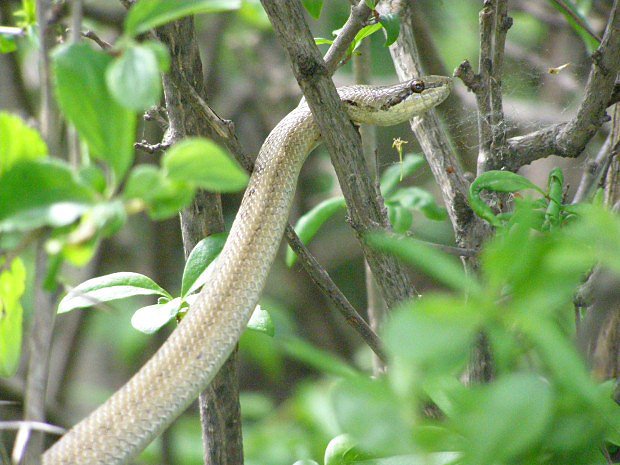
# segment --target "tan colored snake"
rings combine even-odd
[[[256,305],[278,248],[288,216],[300,168],[307,155],[319,143],[320,135],[307,104],[303,102],[285,117],[268,136],[259,153],[253,173],[224,248],[209,272],[210,276],[188,314],[169,338],[149,361],[120,389],[106,402],[73,428],[43,455],[43,465],[109,465],[125,463],[142,450],[205,389],[234,348]],[[355,86],[339,88],[339,94],[351,119],[356,123],[386,126],[406,121],[441,103],[450,93],[452,82],[448,77],[430,76],[387,87]]]

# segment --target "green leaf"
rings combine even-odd
[[[397,163],[393,164],[386,169],[381,176],[380,187],[381,185],[381,191],[387,200],[394,191],[395,191],[399,183],[404,179],[410,176],[423,166],[424,166],[426,162],[423,156],[416,154],[406,154],[402,163]]]
[[[238,13],[238,16],[249,25],[260,30],[270,30],[272,27],[267,15],[264,10],[259,0],[243,0],[241,8]]]
[[[275,327],[273,322],[269,313],[265,310],[259,305],[257,305],[248,322],[247,328],[267,335],[273,337],[275,333]]]
[[[469,202],[471,207],[477,215],[486,220],[494,226],[501,226],[501,222],[496,216],[492,210],[481,197],[481,192],[487,190],[497,192],[514,192],[522,190],[532,189],[544,195],[544,193],[540,188],[524,177],[509,171],[501,171],[495,170],[484,173],[474,180],[470,186],[469,195]]]
[[[467,463],[513,463],[528,453],[536,443],[545,441],[545,432],[552,418],[553,396],[549,382],[536,375],[515,373],[501,378],[489,385],[473,389],[460,399],[460,405],[453,421],[457,429],[466,439],[465,453]]]
[[[182,281],[181,296],[184,297],[192,293],[205,284],[207,267],[212,263],[219,254],[224,246],[227,237],[227,233],[223,232],[208,236],[199,242],[192,250],[186,262],[183,274]]]
[[[433,295],[411,303],[406,303],[392,315],[385,328],[384,337],[386,348],[393,358],[402,360],[406,367],[423,370],[427,373],[451,374],[456,369],[462,368],[467,361],[469,349],[481,325],[481,316],[479,310],[463,299],[439,295]]]
[[[563,201],[564,191],[563,185],[564,181],[563,174],[560,168],[553,169],[549,175],[548,186],[548,194],[549,202],[545,216],[545,221],[549,228],[558,227],[561,223],[561,213]]]
[[[182,302],[182,298],[176,298],[164,303],[160,303],[140,308],[133,315],[131,319],[131,325],[137,330],[146,334],[151,334],[157,331],[176,316],[181,308]]]
[[[348,434],[342,434],[333,438],[328,444],[325,450],[324,461],[324,465],[348,465],[369,458],[368,455],[360,451],[357,442]]]
[[[20,300],[25,291],[26,269],[21,259],[17,256],[5,270],[5,260],[0,260],[1,269],[0,274],[0,377],[10,377],[15,374],[19,366],[22,341],[22,323],[23,309]]]
[[[384,454],[403,453],[410,451],[413,446],[409,423],[407,416],[411,413],[407,405],[395,396],[385,379],[373,380],[361,376],[344,380],[335,387],[332,397],[333,407],[341,428],[349,433],[358,443],[360,449],[376,454]]]
[[[142,46],[150,49],[156,58],[159,70],[162,73],[166,73],[169,69],[171,64],[171,60],[169,51],[167,47],[160,42],[152,40],[148,40],[141,43]]]
[[[290,357],[306,364],[322,372],[341,377],[350,377],[358,374],[357,370],[344,361],[332,354],[323,350],[317,348],[305,341],[296,337],[291,337],[282,341],[282,345],[285,353]]]
[[[58,313],[64,313],[79,308],[91,307],[101,302],[106,302],[141,295],[158,295],[172,299],[172,296],[151,279],[146,276],[137,273],[127,272],[119,272],[91,279],[84,282],[69,291],[59,304]]]
[[[106,73],[106,80],[108,88],[118,104],[135,111],[143,111],[160,103],[162,89],[158,57],[152,48],[137,44],[133,44],[123,51],[122,55],[114,60],[108,67]]]
[[[410,230],[413,223],[413,215],[409,209],[403,207],[398,205],[394,205],[386,204],[388,212],[388,216],[393,228],[396,233],[403,234]]]
[[[330,39],[322,38],[314,38],[316,46],[317,45],[321,45],[325,44],[329,45],[333,44],[334,41]]]
[[[365,0],[366,5],[372,10],[374,10],[376,6],[376,1],[374,0]]]
[[[379,16],[379,22],[383,27],[386,33],[386,40],[384,46],[388,47],[394,43],[397,39],[399,35],[400,31],[400,19],[398,15],[393,13],[387,13],[389,14]]]
[[[141,0],[130,9],[125,22],[125,33],[130,36],[135,36],[147,32],[152,29],[183,17],[190,15],[222,12],[235,10],[241,8],[241,0]]]
[[[453,289],[462,291],[475,293],[480,292],[479,285],[470,275],[466,274],[459,260],[440,251],[434,249],[415,239],[398,236],[393,234],[371,233],[365,237],[369,245],[378,250],[389,253],[398,257],[421,270],[438,281]]]
[[[390,204],[397,204],[403,207],[419,211],[421,211],[427,218],[438,221],[445,221],[448,217],[447,212],[445,208],[439,206],[436,202],[432,194],[422,188],[416,187],[409,187],[400,189],[390,196],[389,201]]]
[[[589,53],[594,52],[600,44],[598,40],[588,33],[586,29],[583,25],[588,25],[590,30],[594,30],[591,24],[589,24],[587,19],[582,10],[576,6],[572,0],[564,0],[563,5],[559,5],[557,1],[550,0],[551,5],[563,15],[571,27],[581,38]],[[575,20],[575,19],[564,7],[564,6],[580,19],[581,23]]]
[[[346,203],[343,197],[335,197],[321,202],[300,218],[295,225],[295,229],[300,239],[304,244],[308,244],[314,237],[323,224],[338,211],[346,210]],[[297,259],[297,255],[290,247],[287,247],[286,261],[287,267],[292,267],[295,263]]]
[[[378,23],[365,26],[357,33],[353,41],[349,47],[348,55],[351,55],[361,44],[363,40],[373,34],[382,29],[382,25]]]
[[[162,166],[166,171],[167,177],[174,181],[180,181],[193,184],[197,187],[217,192],[236,192],[244,188],[248,181],[248,175],[220,146],[206,139],[196,138],[188,138],[176,144],[166,152],[162,160]]]
[[[301,0],[304,7],[314,19],[319,19],[323,5],[323,0]]]
[[[47,147],[40,135],[35,129],[31,128],[18,116],[3,112],[0,112],[0,176],[16,163],[22,161],[29,160],[33,160],[46,157],[48,153]]]
[[[174,181],[165,176],[158,168],[152,165],[139,165],[130,172],[123,195],[126,200],[138,200],[145,203],[150,217],[156,220],[167,218],[175,215],[192,201],[195,191],[194,187],[184,182]]]
[[[78,168],[78,176],[81,182],[95,192],[102,194],[105,192],[107,185],[105,174],[102,169],[96,165],[92,164],[90,165],[83,165]]]
[[[10,35],[6,35],[0,34],[0,53],[5,54],[13,52],[17,50],[17,44],[14,36]]]
[[[15,165],[0,177],[0,231],[23,231],[47,225],[54,227],[60,227],[74,222],[94,201],[94,196],[91,191],[80,183],[71,167],[59,160],[45,159],[40,159],[35,161],[25,161]]]
[[[56,92],[60,106],[66,118],[74,124],[80,136],[88,145],[92,156],[108,163],[114,172],[119,182],[133,161],[134,153],[133,144],[135,136],[136,117],[134,113],[120,105],[109,93],[105,78],[107,68],[112,61],[112,57],[106,53],[93,50],[89,45],[83,43],[59,46],[52,55],[56,86]]]

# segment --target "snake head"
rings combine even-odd
[[[431,75],[414,79],[390,86],[352,86],[339,89],[339,93],[346,106],[350,118],[356,123],[388,126],[401,123],[421,114],[443,102],[450,93],[453,85],[452,78],[448,77]]]

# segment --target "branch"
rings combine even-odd
[[[611,11],[609,21],[601,45],[592,57],[593,61],[584,96],[576,116],[570,121],[550,126],[526,135],[512,138],[507,141],[507,150],[489,165],[488,169],[505,169],[513,171],[536,160],[552,155],[569,158],[574,158],[580,155],[589,141],[604,122],[610,120],[605,111],[609,103],[615,98],[616,78],[620,69],[620,14],[618,10],[618,0],[615,0]]]
[[[286,51],[292,64],[293,71],[313,114],[324,141],[332,157],[332,161],[348,206],[349,220],[360,240],[364,254],[382,291],[388,307],[392,307],[397,303],[414,295],[414,291],[407,277],[405,268],[393,258],[378,253],[365,244],[363,238],[368,231],[377,229],[390,230],[390,224],[379,192],[370,180],[367,168],[363,161],[360,139],[354,127],[345,113],[329,73],[304,19],[299,0],[287,1],[283,0],[261,1],[273,26],[277,38]]]
[[[507,0],[497,0],[495,19],[495,30],[492,68],[490,82],[491,89],[492,127],[493,136],[492,141],[491,151],[502,150],[505,144],[506,136],[506,126],[503,109],[502,100],[502,77],[506,38],[507,32],[513,24],[512,18],[507,15]]]

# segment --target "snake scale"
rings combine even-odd
[[[256,305],[279,246],[294,194],[298,174],[307,155],[320,141],[319,130],[306,103],[302,101],[298,107],[290,113],[273,129],[260,150],[253,173],[226,243],[220,255],[210,268],[209,277],[191,309],[175,331],[147,363],[107,401],[67,433],[43,455],[42,465],[112,465],[125,463],[142,450],[186,408],[210,382],[235,346]],[[350,117],[355,123],[388,126],[406,121],[441,103],[450,93],[453,81],[448,77],[429,76],[390,86],[357,86],[341,87],[338,91]]]

